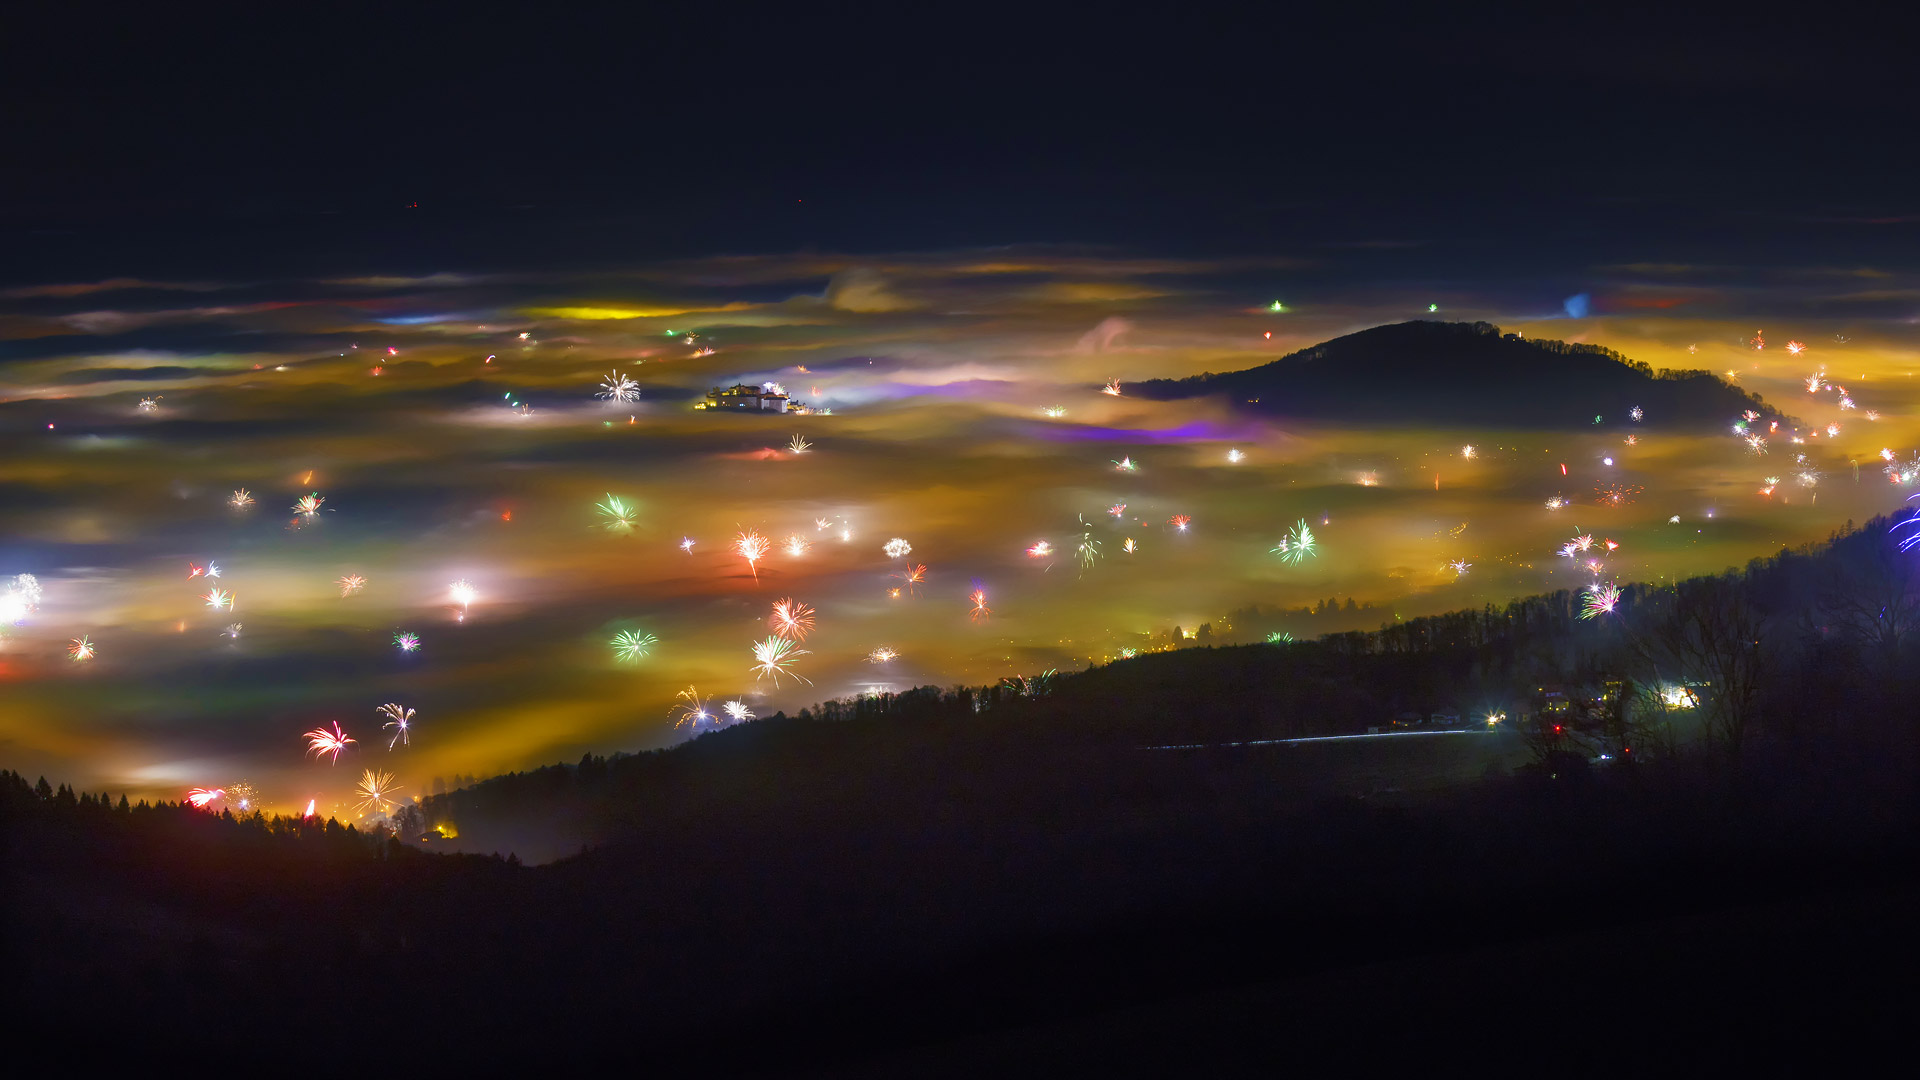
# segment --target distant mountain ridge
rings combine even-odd
[[[1279,415],[1363,421],[1483,424],[1529,427],[1588,427],[1598,415],[1610,422],[1624,420],[1630,408],[1641,407],[1649,423],[1726,423],[1751,410],[1766,418],[1785,418],[1779,411],[1705,370],[1659,371],[1604,347],[1503,334],[1495,324],[1416,321],[1376,327],[1336,338],[1249,370],[1128,384],[1129,394],[1158,401],[1225,394],[1236,407]]]

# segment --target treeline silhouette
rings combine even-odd
[[[1767,419],[1781,416],[1758,396],[1741,391],[1706,370],[1658,370],[1603,347],[1504,334],[1494,324],[1415,321],[1371,328],[1304,349],[1267,364],[1237,372],[1129,383],[1126,393],[1158,401],[1221,394],[1237,407],[1278,414],[1357,421],[1570,428],[1592,427],[1596,414],[1615,425],[1627,422],[1629,408],[1640,406],[1650,424],[1725,423],[1750,410]]]
[[[1780,1039],[1803,1035],[1833,1062],[1899,1027],[1904,998],[1878,992],[1915,960],[1916,742],[1910,711],[1920,598],[1885,519],[1723,575],[1628,591],[1612,613],[1588,620],[1567,592],[1308,641],[1158,652],[1080,672],[844,701],[716,731],[669,750],[551,766],[428,799],[395,824],[406,837],[444,823],[462,844],[524,823],[578,851],[548,865],[428,854],[436,845],[309,822],[233,819],[171,805],[143,808],[5,777],[8,964],[18,1017],[81,1061],[121,1046],[155,1054],[239,1043],[316,1062],[551,1068],[614,1060],[717,1070],[836,1065],[881,1054],[875,1075],[924,1074],[937,1062],[1030,1063],[1057,1039],[1083,1047],[1071,1067],[1212,1071],[1255,1054],[1271,1068],[1338,1051],[1350,1064],[1464,1053],[1475,1061],[1701,1055],[1703,1060],[1786,1060]],[[1549,681],[1594,702],[1593,734],[1645,748],[1604,768],[1539,733],[1153,751],[1142,746],[1361,731],[1388,716],[1484,698],[1535,721],[1523,698]],[[1434,788],[1390,790],[1404,757],[1358,787],[1343,772],[1349,747],[1500,747],[1536,763]],[[115,1002],[113,1044],[76,1037],[102,1023],[90,1001]],[[922,1048],[977,1033],[1010,1031],[964,1050]],[[1663,695],[1678,686],[1698,699],[1676,710]]]

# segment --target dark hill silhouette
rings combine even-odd
[[[1757,396],[1742,391],[1706,371],[1659,371],[1599,346],[1520,338],[1491,324],[1418,321],[1381,326],[1337,338],[1254,368],[1236,372],[1129,384],[1128,393],[1158,401],[1221,394],[1240,408],[1283,415],[1345,420],[1567,428],[1591,426],[1597,413],[1610,422],[1624,422],[1631,407],[1640,406],[1651,424],[1727,423],[1749,409],[1771,419],[1783,416]]]
[[[1447,1053],[1499,1074],[1544,1062],[1728,1062],[1730,1052],[1853,1074],[1905,1034],[1912,993],[1891,993],[1920,961],[1920,731],[1920,565],[1898,547],[1905,526],[1881,518],[1823,544],[1756,561],[1742,572],[1633,589],[1603,618],[1583,619],[1566,593],[1299,642],[1171,651],[992,687],[863,698],[714,732],[670,750],[552,767],[432,798],[395,822],[408,839],[439,821],[465,839],[491,830],[488,817],[602,826],[608,842],[544,866],[402,844],[387,831],[114,800],[0,770],[0,1007],[25,1032],[10,1061],[46,1056],[76,1076],[216,1050],[223,1060],[487,1074],[633,1063],[727,1075],[934,1075],[1031,1072],[1036,1061],[1127,1075],[1272,1073],[1326,1056],[1348,1072],[1409,1071]],[[1146,751],[1142,744],[1348,731],[1385,711],[1481,700],[1506,690],[1507,734]],[[1426,788],[1410,752],[1521,739],[1538,762]],[[1360,787],[1324,781],[1359,746],[1395,747]],[[1552,685],[1566,694],[1531,707],[1513,693]]]

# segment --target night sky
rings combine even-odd
[[[1919,447],[1910,88],[1883,76],[1899,27],[1576,19],[1531,26],[1436,12],[1361,28],[1247,12],[1170,27],[1128,8],[1068,21],[856,15],[576,24],[399,16],[378,26],[148,23],[44,12],[10,40],[0,182],[0,575],[36,574],[41,608],[0,637],[0,747],[12,768],[153,796],[250,779],[272,807],[344,808],[362,766],[390,768],[411,795],[439,776],[488,773],[683,739],[667,715],[680,689],[770,712],[842,695],[1102,663],[1169,626],[1223,625],[1232,610],[1352,597],[1408,616],[1587,582],[1555,549],[1578,530],[1621,542],[1606,574],[1626,582],[1717,570],[1900,506],[1878,453]],[[1099,394],[1101,383],[1236,370],[1368,325],[1426,317],[1495,322],[1526,335],[1603,344],[1656,366],[1724,371],[1825,436],[1756,457],[1726,430],[1628,422],[1622,402],[1595,402],[1592,430],[1464,429],[1444,417],[1334,429],[1297,416],[1255,421],[1210,401],[1157,403]],[[795,680],[759,681],[747,672],[771,602],[791,595],[820,613]],[[776,380],[833,416],[714,416],[690,408],[709,385]],[[334,767],[302,756],[301,731],[336,720],[361,741]],[[388,752],[374,708],[390,700],[418,709],[413,745]],[[1268,551],[1298,518],[1315,523],[1321,555],[1289,567]],[[755,581],[727,544],[743,528],[776,540]],[[211,611],[188,567],[212,560],[236,606]],[[627,628],[658,635],[652,656],[621,665],[606,642]],[[612,493],[638,504],[632,532],[607,531],[594,506]],[[614,369],[641,384],[632,406],[591,396]],[[1103,553],[1084,573],[1070,554],[1085,517]],[[292,502],[312,490],[328,501],[296,528]],[[479,592],[463,620],[447,591],[457,578]],[[1626,506],[1597,505],[1606,484],[1642,488]],[[925,563],[926,582],[892,597],[904,567]],[[1803,382],[1822,369],[1859,407]],[[71,663],[66,644],[85,633],[99,655]],[[35,39],[85,44],[55,63]],[[968,617],[977,580],[993,616]]]

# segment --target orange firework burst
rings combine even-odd
[[[816,624],[815,613],[812,608],[791,598],[784,598],[773,604],[768,626],[779,636],[795,642],[803,641],[808,633],[812,632]]]

